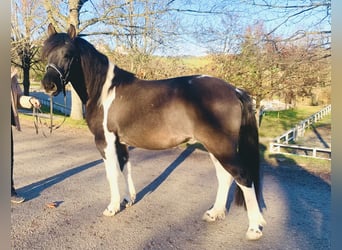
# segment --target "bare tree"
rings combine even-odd
[[[294,104],[298,98],[305,98],[310,97],[314,98],[317,94],[317,89],[323,88],[327,90],[330,84],[330,62],[329,57],[324,57],[325,49],[311,46],[310,41],[295,43],[288,41],[283,41],[281,37],[275,37],[271,34],[267,34],[263,25],[260,23],[248,28],[243,37],[243,41],[240,45],[239,53],[230,54],[222,53],[213,54],[212,56],[215,67],[215,73],[238,86],[248,90],[255,98],[257,107],[259,107],[260,101],[266,98],[281,98],[287,103]]]
[[[269,23],[271,27],[267,35],[277,33],[277,31],[284,30],[285,26],[289,26],[296,27],[296,29],[292,29],[286,36],[283,35],[282,41],[294,41],[305,38],[314,41],[313,46],[319,46],[326,49],[326,52],[323,57],[331,56],[331,0],[320,0],[316,1],[308,0],[299,1],[293,0],[280,0],[276,1],[266,0],[254,0],[252,5],[255,12],[264,13],[264,22]],[[272,10],[272,15],[266,14]],[[304,22],[306,26],[302,26]]]
[[[38,0],[12,0],[11,3],[12,12],[11,21],[11,63],[23,70],[23,78],[24,94],[29,96],[30,80],[30,70],[35,68],[40,60],[39,53],[39,30],[41,27],[42,21],[41,17],[42,11]]]

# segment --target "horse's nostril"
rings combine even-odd
[[[44,84],[43,82],[42,86],[44,87],[46,94],[51,95],[56,95],[54,94],[58,93],[58,89],[57,85],[53,82],[48,82],[50,83],[46,83]]]
[[[53,91],[57,91],[57,85],[55,83],[51,83],[51,90]]]

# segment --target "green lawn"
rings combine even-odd
[[[261,127],[259,128],[260,142],[260,151],[262,160],[273,166],[277,166],[284,165],[288,166],[295,165],[307,170],[309,172],[322,177],[330,183],[329,179],[331,168],[331,161],[319,159],[302,157],[303,156],[276,154],[271,154],[268,150],[270,139],[275,138],[293,127],[302,120],[307,118],[322,109],[324,106],[301,106],[293,109],[277,112],[266,112],[266,114],[263,118]],[[331,113],[315,124],[315,126],[323,126],[331,123]]]
[[[288,130],[292,128],[299,122],[307,118],[313,114],[321,110],[324,106],[301,106],[299,107],[282,111],[267,111],[263,117],[261,125],[259,132],[260,137],[274,138],[282,134]]]

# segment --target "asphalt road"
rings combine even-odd
[[[244,238],[248,225],[247,215],[244,209],[231,204],[232,195],[229,196],[228,211],[225,220],[209,223],[201,220],[202,215],[214,202],[217,185],[214,167],[207,153],[198,149],[188,148],[178,148],[162,151],[149,151],[135,148],[130,151],[134,180],[137,192],[137,203],[110,218],[101,215],[109,201],[109,187],[106,179],[104,165],[96,148],[91,133],[86,129],[73,129],[63,126],[46,139],[41,133],[36,135],[32,122],[22,120],[22,132],[14,131],[15,151],[15,162],[14,173],[17,190],[28,199],[25,203],[11,205],[11,249],[197,249],[301,249],[330,249],[330,226],[331,186],[321,179],[296,166],[284,166],[272,167],[264,164],[264,198],[266,205],[264,216],[267,222],[263,232],[264,236],[259,241],[249,242]],[[55,201],[58,207],[50,208],[46,205]],[[120,185],[123,191],[124,185],[121,178]]]

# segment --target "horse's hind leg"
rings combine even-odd
[[[203,220],[210,222],[214,221],[217,219],[223,219],[225,218],[226,206],[227,198],[230,186],[231,186],[233,179],[233,178],[229,173],[228,171],[224,169],[220,162],[210,153],[211,154],[209,154],[215,166],[217,178],[218,180],[218,188],[215,202],[212,208],[206,212],[203,216]]]
[[[260,211],[255,192],[255,191],[253,183],[251,187],[247,187],[242,185],[237,182],[236,182],[243,192],[244,197],[247,210],[247,213],[249,221],[249,227],[246,234],[247,239],[252,240],[257,240],[261,238],[262,236],[262,230],[264,225],[266,225],[266,222],[263,217]]]
[[[249,226],[246,235],[249,240],[258,240],[262,235],[262,228],[266,223],[260,211],[255,192],[253,181],[248,181],[243,173],[238,156],[235,155],[235,149],[234,140],[224,140],[221,136],[221,140],[212,140],[215,141],[219,141],[220,144],[209,143],[211,142],[206,140],[206,147],[211,154],[210,155],[215,165],[219,185],[216,200],[214,206],[204,214],[203,219],[207,221],[213,221],[219,218],[223,218],[222,211],[225,211],[225,207],[230,186],[234,179],[238,186],[242,190],[246,205],[249,222]],[[222,147],[217,147],[219,145]]]

